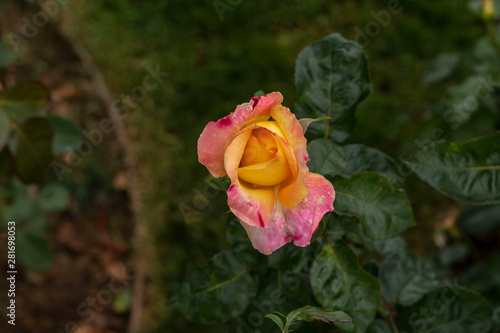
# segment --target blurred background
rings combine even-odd
[[[197,162],[196,142],[205,125],[232,112],[237,104],[247,102],[256,91],[280,91],[284,97],[283,105],[294,108],[294,61],[301,49],[335,31],[360,43],[368,54],[373,93],[357,110],[358,128],[348,140],[380,149],[401,164],[438,127],[450,139],[460,141],[494,132],[499,123],[497,114],[484,112],[453,129],[443,119],[443,110],[453,102],[453,90],[471,74],[475,56],[482,55],[481,40],[489,34],[480,14],[480,1],[448,0],[424,0],[400,1],[400,11],[387,17],[379,14],[392,1],[380,0],[242,1],[120,0],[79,1],[73,0],[1,0],[0,19],[3,44],[0,51],[3,68],[0,73],[2,91],[36,80],[47,89],[46,106],[42,87],[24,85],[24,92],[42,91],[33,98],[56,132],[52,149],[55,156],[48,169],[37,169],[36,183],[22,179],[10,167],[12,158],[5,148],[0,156],[0,199],[1,233],[0,263],[7,268],[6,222],[16,220],[18,269],[16,297],[17,315],[15,328],[0,320],[1,332],[180,332],[226,332],[226,325],[202,326],[189,323],[182,315],[165,306],[172,281],[187,265],[205,266],[212,255],[229,246],[224,236],[228,210],[224,193],[204,195],[207,170]],[[446,230],[453,229],[461,205],[410,176],[405,185],[413,205],[418,227],[404,234],[415,253],[438,252],[450,239]],[[498,241],[495,234],[480,237],[485,252]],[[0,307],[6,307],[7,281],[0,280]]]

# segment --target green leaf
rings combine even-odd
[[[438,83],[448,78],[453,74],[457,67],[460,62],[460,58],[459,54],[455,53],[442,53],[433,61],[425,71],[422,77],[421,83],[424,85],[429,85]]]
[[[282,318],[275,314],[268,314],[264,317],[270,319],[275,323],[277,324],[281,331],[284,331],[285,325],[282,319]]]
[[[494,135],[463,143],[445,142],[424,149],[408,162],[409,167],[423,180],[433,187],[457,200],[478,204],[491,204],[500,203],[500,156],[499,152],[500,142],[500,132]]]
[[[331,117],[321,117],[319,118],[314,119],[312,118],[303,118],[298,120],[299,124],[300,124],[303,131],[303,134],[305,134],[310,124],[317,121],[322,121],[331,119]]]
[[[476,263],[460,276],[460,282],[466,285],[470,288],[480,293],[496,306],[500,306],[500,254],[495,254],[490,256],[486,260]]]
[[[269,266],[283,272],[299,273],[308,272],[313,260],[321,251],[324,244],[322,240],[319,239],[314,241],[307,247],[298,247],[291,243],[289,243],[269,255]]]
[[[500,205],[486,206],[481,206],[465,205],[458,219],[457,224],[459,227],[469,234],[474,235],[478,235],[485,234],[494,230],[500,226]]]
[[[392,333],[394,332],[390,325],[388,323],[378,319],[375,319],[368,328],[366,332],[367,333]]]
[[[373,320],[380,302],[381,291],[378,280],[361,269],[358,264],[357,258],[350,248],[342,242],[337,242],[333,244],[324,246],[322,251],[314,261],[310,273],[311,286],[316,300],[324,307],[328,309],[344,311],[353,318],[355,325],[353,329],[351,325],[335,324],[340,328],[347,331],[359,333],[364,332],[368,326]]]
[[[492,75],[473,75],[469,77],[461,83],[451,88],[447,97],[445,106],[448,111],[443,114],[443,119],[455,130],[466,123],[476,114],[489,109],[495,110],[494,109],[495,102],[492,93],[496,84],[492,80]]]
[[[489,37],[485,37],[477,40],[473,52],[473,60],[472,67],[475,73],[486,76],[490,76],[494,73],[498,74],[500,67],[500,55]]]
[[[172,286],[172,294],[168,300],[167,305],[182,312],[190,321],[208,324],[227,320],[243,313],[250,301],[257,293],[258,283],[257,274],[250,272],[232,251],[225,251],[214,256],[207,267],[203,269],[194,268],[185,272],[175,280]]]
[[[259,327],[260,332],[273,332],[275,328],[274,324],[267,320],[264,320],[265,315],[273,313],[275,314],[288,313],[307,304],[311,304],[315,302],[311,295],[310,290],[302,275],[293,274],[289,272],[279,272],[274,269],[269,269],[263,277],[260,282],[259,292],[241,317],[245,322],[239,321],[244,331],[253,332],[252,326],[262,321],[262,326]],[[235,329],[230,332],[238,331]]]
[[[0,68],[4,68],[12,62],[16,57],[16,56],[13,51],[8,48],[3,42],[0,42]]]
[[[211,176],[209,176],[205,178],[205,182],[209,184],[212,187],[218,190],[225,191],[227,191],[231,183],[231,181],[227,175],[223,177],[217,178],[214,177],[210,175]]]
[[[268,256],[262,254],[254,248],[246,232],[237,218],[232,215],[228,220],[226,227],[226,237],[237,257],[246,264],[248,267],[255,268],[262,265],[267,265]]]
[[[373,171],[387,176],[395,180],[400,181],[404,180],[400,175],[398,167],[393,159],[384,153],[376,149],[365,146],[361,144],[351,144],[344,146],[344,148],[346,154],[347,164],[346,168],[343,172],[343,174],[350,175],[365,171]]]
[[[474,292],[462,289],[446,287],[432,292],[426,295],[418,302],[404,310],[399,319],[400,329],[408,333],[426,332],[441,333],[449,332],[458,333],[488,333],[492,325],[492,306],[483,298]]]
[[[47,107],[49,99],[49,93],[48,89],[38,82],[24,82],[26,83],[21,83],[5,91],[0,98],[0,109],[7,113],[11,120],[18,122],[26,118],[38,115],[43,115],[43,112]]]
[[[81,130],[75,123],[68,119],[54,115],[49,115],[47,118],[54,131],[54,137],[52,147],[54,154],[59,155],[65,154],[69,151],[74,151],[82,139],[82,134]]]
[[[16,235],[16,256],[18,259],[26,268],[34,270],[41,270],[48,269],[52,264],[54,253],[49,244],[46,238],[39,234],[31,231],[23,230],[19,230]]]
[[[413,217],[410,203],[406,195],[397,182],[388,177],[372,172],[363,172],[354,175],[348,179],[338,177],[334,179],[333,184],[336,193],[336,197],[334,205],[335,212],[340,215],[357,216],[360,218],[364,234],[373,239],[385,239],[394,237],[409,228],[415,225]]]
[[[342,147],[334,143],[330,140],[324,139],[317,139],[309,142],[307,148],[310,159],[308,163],[309,171],[323,175],[334,176],[346,168],[346,160],[345,153]]]
[[[44,181],[47,175],[48,170],[53,157],[52,154],[52,137],[53,139],[52,129],[48,121],[42,118],[32,118],[19,125],[13,125],[18,138],[15,156],[15,164],[17,173],[20,179],[27,183],[39,183]]]
[[[464,243],[456,243],[448,246],[440,252],[438,258],[438,262],[443,266],[450,266],[455,263],[464,261],[468,257],[469,253],[469,246]]]
[[[263,90],[260,90],[256,91],[253,95],[253,97],[265,96],[265,92]]]
[[[493,312],[493,318],[492,316],[493,323],[492,333],[496,333],[500,332],[500,307],[496,307]]]
[[[70,197],[69,191],[64,186],[57,184],[53,183],[44,187],[40,193],[39,198],[39,202],[40,206],[44,211],[51,212],[58,212],[63,210],[67,207],[69,203]]]
[[[10,132],[10,121],[6,113],[1,110],[0,111],[0,149],[1,151],[6,144],[8,140]]]
[[[385,300],[392,304],[399,304],[405,306],[411,305],[428,292],[438,288],[441,284],[437,275],[436,270],[432,261],[419,257],[417,257],[410,252],[404,252],[397,254],[392,254],[385,259],[380,268],[379,275],[380,282],[382,286],[382,293]]]
[[[323,135],[328,129],[330,137],[339,142],[345,140],[355,127],[356,123],[355,111],[357,107],[371,93],[371,86],[369,82],[368,63],[364,50],[356,43],[345,39],[340,34],[334,33],[320,40],[305,48],[297,57],[295,71],[295,81],[297,89],[297,98],[295,104],[296,112],[299,118],[308,118],[331,117],[328,122],[319,122],[311,124],[310,131],[317,135]]]
[[[288,314],[286,326],[282,329],[284,333],[289,332],[289,327],[294,324],[294,321],[300,320],[310,322],[315,320],[318,321],[322,321],[328,323],[340,323],[344,329],[348,330],[352,330],[354,327],[354,323],[351,317],[342,311],[333,311],[307,305],[307,306],[301,308],[293,311]]]
[[[6,146],[4,149],[0,149],[0,182],[4,176],[5,177],[9,175],[12,169],[12,157],[8,148]]]
[[[328,235],[328,239],[332,241],[336,241],[347,237],[349,241],[353,241],[357,243],[362,243],[368,251],[375,251],[384,256],[387,256],[391,254],[404,252],[409,250],[409,249],[404,239],[400,236],[383,240],[374,240],[367,237],[363,232],[357,217],[345,216],[338,215],[334,213],[335,214],[328,214],[326,221],[327,226],[325,230]]]

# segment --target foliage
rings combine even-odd
[[[240,258],[250,264],[229,275],[229,282],[237,281],[241,274],[255,273],[263,287],[270,270],[277,270],[283,275],[298,274],[302,280],[310,285],[309,293],[322,308],[315,308],[315,303],[302,303],[301,308],[290,312],[288,316],[278,313],[266,315],[286,333],[295,319],[317,319],[332,323],[346,332],[383,332],[389,330],[389,320],[393,326],[392,311],[400,312],[397,322],[401,329],[410,332],[428,329],[486,332],[491,328],[493,312],[489,302],[474,292],[450,285],[447,279],[450,265],[468,253],[462,246],[451,247],[436,260],[415,256],[399,235],[415,225],[411,204],[402,185],[405,179],[392,159],[379,150],[358,144],[340,145],[354,129],[356,106],[370,94],[367,59],[364,52],[356,43],[348,41],[338,34],[333,34],[314,43],[298,55],[295,77],[298,95],[295,105],[298,115],[309,118],[328,117],[326,122],[311,122],[308,149],[311,158],[310,169],[329,178],[336,190],[335,211],[326,217],[312,244],[303,249],[288,245],[271,255],[268,261],[256,254],[247,256],[254,252],[234,218],[227,226],[232,233],[238,232],[239,237],[232,236],[230,242]],[[443,142],[425,148],[406,163],[416,175],[429,184],[456,199],[478,204],[497,203],[498,176],[498,134],[463,143]],[[236,300],[217,298],[218,307],[200,306],[179,306],[177,300],[188,300],[198,296],[200,286],[182,287],[176,284],[169,303],[194,321],[205,322],[204,316],[216,320],[225,320],[243,313],[243,304],[233,307],[234,315],[219,314],[220,308]],[[443,55],[432,64],[422,82],[427,85],[434,84],[449,77],[460,60],[454,55]],[[249,305],[251,298],[246,296],[248,286],[242,287],[242,296],[233,296]],[[386,259],[360,263],[376,251]],[[333,311],[352,317],[352,323],[340,322]],[[470,214],[466,221],[482,224],[484,219]],[[432,317],[426,316],[422,309],[431,311]],[[193,279],[178,278],[185,284]],[[450,66],[443,68],[443,62]],[[494,213],[496,208],[488,208]]]

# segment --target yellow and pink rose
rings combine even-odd
[[[264,96],[252,98],[250,102],[239,105],[234,112],[215,122],[210,122],[205,128],[198,141],[198,152],[199,162],[205,166],[214,177],[230,176],[231,184],[227,192],[229,209],[238,217],[246,231],[254,247],[262,253],[269,254],[293,240],[295,245],[303,247],[309,245],[312,236],[325,213],[332,211],[335,194],[332,184],[321,175],[309,172],[307,165],[309,158],[306,148],[307,144],[301,125],[289,109],[281,105],[283,98],[280,92],[274,92]]]

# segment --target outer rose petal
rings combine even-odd
[[[265,187],[261,186],[257,187],[240,182],[238,175],[238,167],[244,151],[247,142],[252,132],[250,128],[239,133],[227,148],[224,155],[224,160],[225,168],[231,180],[231,185],[227,191],[228,199],[228,205],[233,213],[241,220],[249,225],[264,228],[268,226],[275,200],[275,187]]]
[[[305,181],[308,192],[307,196],[294,208],[284,210],[287,223],[288,232],[293,236],[295,246],[305,247],[310,244],[311,237],[318,227],[320,221],[327,212],[333,211],[333,204],[335,197],[335,192],[332,184],[321,175],[313,173],[309,173],[305,178]]]
[[[309,170],[307,166],[309,159],[307,151],[307,141],[304,136],[302,128],[295,116],[288,108],[287,108],[280,105],[273,107],[271,115],[279,125],[285,136],[285,138],[289,145],[293,149],[294,161],[292,162],[289,158],[289,163],[293,163],[297,163],[298,172],[296,176],[288,181],[283,183],[280,187],[278,196],[280,203],[289,208],[294,207],[302,201],[307,194],[307,185],[304,180]]]
[[[264,229],[248,225],[247,223],[241,222],[241,224],[246,231],[254,247],[255,248],[262,253],[267,255],[291,241],[292,237],[287,232],[286,225],[286,221],[282,210],[282,206],[278,204],[273,212],[268,228]]]
[[[241,104],[230,114],[216,122],[210,122],[203,131],[198,141],[198,156],[199,162],[205,166],[214,177],[221,177],[227,175],[224,166],[224,152],[233,139],[242,127],[257,121],[269,120],[272,108],[282,102],[283,98],[280,92],[273,92],[265,96],[255,97],[248,103]]]
[[[303,247],[309,245],[312,236],[325,213],[333,210],[333,202],[335,197],[335,193],[332,184],[322,176],[314,173],[310,173],[304,178],[308,193],[306,197],[295,208],[285,208],[276,201],[275,205],[268,228],[264,229],[247,225],[242,223],[254,247],[264,254],[269,254],[294,239],[294,245]]]

